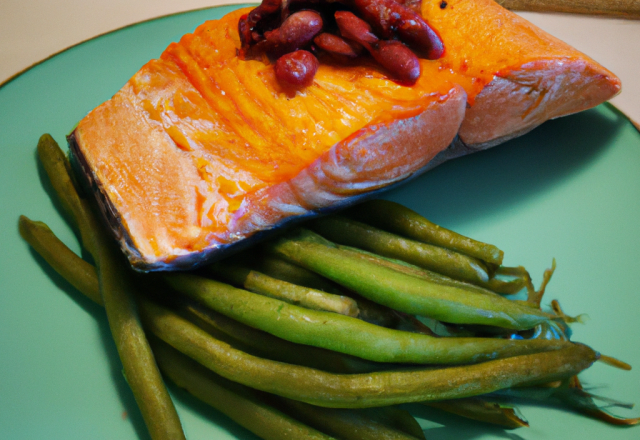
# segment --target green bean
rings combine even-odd
[[[324,348],[378,362],[438,364],[455,364],[477,362],[490,359],[547,350],[554,350],[567,346],[565,341],[495,339],[489,338],[437,338],[423,334],[413,333],[379,327],[347,316],[302,308],[277,300],[232,287],[223,283],[186,273],[172,273],[163,275],[168,284],[179,292],[216,311],[245,324],[290,341]]]
[[[482,294],[453,286],[432,282],[407,275],[362,259],[354,258],[337,248],[318,243],[314,234],[301,229],[297,234],[290,234],[266,245],[271,252],[280,257],[318,273],[372,300],[396,310],[411,314],[427,316],[445,322],[460,324],[482,324],[518,330],[528,329],[548,320],[551,316],[539,310],[523,306],[496,294]]]
[[[332,438],[286,415],[264,402],[251,390],[238,384],[229,381],[203,367],[163,342],[152,340],[154,352],[163,373],[179,386],[200,400],[210,405],[253,433],[266,440],[280,440],[284,437],[294,439],[320,439],[328,440]]]
[[[344,375],[328,373],[305,367],[266,360],[249,355],[213,338],[205,332],[174,313],[149,301],[141,300],[141,315],[147,328],[164,341],[209,369],[230,380],[270,393],[320,406],[352,408],[362,408],[432,400],[443,400],[475,396],[533,381],[552,381],[574,375],[591,365],[597,358],[597,354],[587,346],[571,343],[561,350],[525,355],[462,366]]]
[[[234,284],[242,286],[249,291],[315,310],[322,310],[354,317],[358,315],[358,307],[356,302],[352,299],[344,296],[331,294],[318,290],[300,286],[280,280],[242,266],[223,262],[219,262],[208,267],[208,273],[228,281]]]
[[[382,256],[371,252],[349,246],[335,244],[328,241],[326,243],[334,246],[340,249],[353,252],[353,255],[368,259],[382,265],[389,267],[406,274],[439,282],[457,284],[474,290],[477,287],[505,295],[513,294],[518,292],[530,284],[530,280],[528,272],[522,267],[498,267],[495,274],[514,278],[510,280],[504,280],[494,277],[490,278],[487,282],[481,282],[479,281],[474,284],[454,279],[436,272],[411,264],[401,260]],[[270,260],[275,260],[283,263],[275,263],[278,264],[287,265],[297,272],[304,273],[309,278],[311,273],[320,279],[330,283],[329,281],[315,273],[272,256]]]
[[[398,272],[416,277],[434,283],[456,287],[462,289],[485,294],[495,294],[496,292],[478,285],[454,279],[438,273],[404,262],[405,261],[380,256],[370,252],[348,246],[340,245],[334,246],[343,252],[347,256],[372,262],[378,265],[389,268]],[[493,280],[492,278],[486,285]]]
[[[387,307],[363,297],[352,291],[349,291],[344,293],[346,294],[356,301],[359,310],[358,319],[362,320],[368,323],[387,328],[395,328],[400,322],[397,312]]]
[[[262,254],[254,263],[257,270],[267,275],[280,280],[314,289],[321,290],[330,293],[341,295],[342,293],[339,287],[332,282],[321,276],[313,272],[279,258],[266,254]]]
[[[194,323],[192,317],[198,320],[197,325],[205,324],[225,333],[249,349],[243,350],[262,357],[283,362],[296,364],[331,372],[340,373],[354,373],[369,372],[384,369],[384,365],[325,349],[312,346],[294,343],[274,336],[270,334],[243,324],[210,309],[189,304],[178,307],[186,312],[185,317]],[[239,344],[230,344],[236,346]]]
[[[363,203],[349,210],[348,214],[358,220],[403,236],[453,250],[499,266],[502,264],[503,252],[495,246],[477,241],[459,234],[435,224],[413,211],[397,203],[385,200],[371,200]]]
[[[510,407],[506,407],[494,402],[489,402],[479,397],[469,397],[471,398],[426,402],[419,402],[424,405],[435,408],[473,420],[494,424],[510,428],[529,427],[528,423],[519,413],[516,408]]]
[[[72,176],[70,172],[71,168],[69,162],[55,140],[49,134],[45,134],[40,137],[37,148],[39,158],[56,194],[65,210],[79,230],[83,246],[93,255],[97,251],[94,238],[94,231],[96,228],[96,221],[87,202],[80,197],[73,182]]]
[[[343,291],[341,287],[329,280],[309,270],[288,262],[280,258],[267,254],[261,254],[257,261],[253,262],[259,270],[272,277],[280,280],[342,296],[347,296],[355,300],[359,311],[358,318],[370,323],[385,327],[394,327],[398,322],[398,318],[394,311],[388,308],[360,296],[351,291]]]
[[[100,294],[97,274],[94,266],[80,258],[61,241],[55,235],[45,223],[31,220],[24,216],[19,217],[19,230],[21,237],[39,253],[51,267],[76,288],[95,302],[102,305],[102,298]]]
[[[295,417],[312,426],[322,430],[338,438],[348,440],[356,438],[360,440],[412,440],[425,439],[424,434],[413,417],[406,413],[417,426],[418,435],[413,435],[389,425],[383,422],[384,417],[376,417],[380,414],[370,414],[372,410],[360,409],[348,409],[320,407],[289,399],[282,399],[285,410]],[[393,410],[393,407],[383,407],[381,411]]]
[[[490,278],[487,266],[481,260],[444,248],[408,239],[402,237],[345,217],[334,215],[316,220],[310,223],[310,228],[325,238],[337,243],[355,247],[373,252],[379,255],[404,261],[408,263],[446,275],[452,278],[473,283],[486,283]]]
[[[152,439],[185,439],[177,412],[163,382],[139,319],[136,304],[132,294],[132,282],[121,259],[122,255],[112,242],[105,236],[101,227],[86,202],[79,197],[68,173],[69,167],[64,155],[52,138],[43,136],[38,145],[39,157],[58,195],[73,215],[79,228],[84,247],[91,253],[96,263],[101,295],[109,324],[123,367],[124,374],[139,407]]]
[[[479,394],[503,387],[508,387],[532,379],[547,381],[573,374],[587,367],[595,357],[595,353],[586,347],[578,345],[569,345],[570,350],[565,349],[555,352],[556,356],[531,355],[480,364],[480,371],[467,370],[463,367],[443,370],[433,370],[436,376],[430,377],[430,371],[389,372],[360,375],[337,375],[253,357],[216,340],[199,328],[173,313],[145,301],[141,305],[142,314],[151,329],[156,335],[177,345],[184,351],[220,373],[226,372],[230,378],[260,389],[279,388],[282,384],[284,395],[295,396],[299,386],[317,388],[319,401],[327,400],[324,406],[336,406],[332,396],[338,393],[337,406],[344,405],[363,407],[429,399],[457,398],[456,387],[466,393]],[[447,371],[456,381],[449,390],[443,390],[442,385],[448,382]],[[363,397],[372,396],[374,401],[362,402]],[[432,383],[439,387],[430,394],[429,390]],[[467,377],[459,373],[471,371],[471,375]],[[534,368],[525,368],[529,361]],[[402,398],[405,388],[408,394]],[[311,390],[304,393],[316,394]],[[380,397],[381,391],[387,394]]]

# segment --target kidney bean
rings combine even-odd
[[[275,75],[278,82],[284,87],[290,89],[297,89],[309,86],[311,85],[316,72],[319,66],[319,62],[315,56],[306,50],[298,50],[286,54],[280,57],[275,64]]]
[[[350,41],[336,35],[328,33],[321,33],[315,37],[313,41],[317,47],[334,56],[350,59],[356,58],[361,52],[362,54],[363,47],[354,41]]]
[[[396,34],[403,41],[409,45],[415,50],[425,54],[427,59],[438,59],[444,54],[444,46],[439,36],[424,20],[420,15],[393,0],[354,0],[354,5],[368,23],[372,25],[383,38],[390,39]]]
[[[251,27],[248,21],[248,15],[246,14],[239,19],[238,30],[242,48],[245,49],[250,45],[253,40],[252,35]]]
[[[399,81],[403,83],[412,84],[419,78],[421,71],[421,67],[418,59],[414,52],[399,41],[395,40],[380,40],[372,33],[370,25],[352,13],[345,11],[340,11],[335,13],[336,21],[343,36],[350,38],[359,43],[368,50],[377,62],[385,68]]]
[[[292,14],[285,19],[279,29],[279,36],[282,43],[290,47],[300,48],[306,45],[322,30],[323,22],[321,15],[315,11],[307,10],[303,10]]]
[[[278,58],[287,53],[301,49],[308,45],[317,34],[322,30],[323,22],[320,14],[314,11],[300,11],[291,15],[282,23],[280,27],[273,30],[264,32],[264,44],[258,43],[254,46],[255,49],[267,54],[273,58]]]
[[[369,50],[378,63],[391,72],[398,81],[409,84],[414,84],[420,76],[421,72],[421,67],[418,58],[415,53],[401,42],[396,40],[381,40],[377,43],[373,44]]]
[[[248,22],[251,28],[267,16],[279,11],[282,5],[282,0],[263,0],[261,4],[252,10],[248,15]]]
[[[348,11],[337,11],[334,16],[340,32],[344,37],[362,44],[371,44],[376,42],[380,39],[372,32],[371,26],[365,21]]]

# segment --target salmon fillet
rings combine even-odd
[[[459,140],[472,150],[484,149],[528,132],[546,120],[586,110],[612,98],[621,90],[620,80],[611,72],[572,47],[538,28],[519,16],[503,8],[492,0],[422,0],[422,15],[440,33],[446,48],[445,56],[436,62],[442,70],[450,70],[460,78],[451,80],[465,87],[470,104],[459,132]]]
[[[485,147],[533,128],[544,120],[595,105],[619,89],[617,78],[578,52],[487,0],[438,2],[424,0],[423,14],[444,39],[446,55],[438,61],[421,60],[422,74],[414,86],[402,86],[388,79],[379,67],[365,62],[353,67],[322,63],[312,85],[293,95],[282,90],[274,77],[273,66],[257,60],[241,60],[235,55],[240,46],[237,30],[238,19],[249,10],[243,9],[204,24],[168,47],[159,59],[150,61],[112,98],[85,116],[69,139],[72,156],[98,197],[99,205],[132,265],[141,271],[189,269],[243,247],[280,226],[341,207],[375,191],[414,176],[447,159]],[[563,66],[573,69],[578,65],[585,68],[572,78]]]

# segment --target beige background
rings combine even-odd
[[[38,0],[0,0],[0,84],[22,70],[61,50],[87,39],[132,23],[176,12],[223,4],[241,3],[236,0]],[[612,101],[635,121],[640,120],[640,21],[555,14],[522,13],[522,15],[540,27],[592,57],[618,75],[622,81],[624,91]]]

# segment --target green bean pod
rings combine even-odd
[[[403,261],[377,255],[363,250],[348,246],[340,245],[334,247],[344,252],[345,256],[372,262],[376,264],[396,271],[405,274],[438,284],[456,287],[464,290],[491,295],[497,293],[493,291],[477,285],[451,278],[441,274],[407,263]]]
[[[560,350],[512,357],[472,365],[399,371],[388,371],[365,374],[333,374],[305,367],[266,360],[249,355],[213,338],[205,332],[174,313],[144,299],[141,303],[141,315],[147,328],[164,341],[209,369],[230,380],[270,393],[320,406],[340,408],[363,408],[433,400],[443,400],[480,395],[534,381],[551,381],[569,377],[590,366],[599,356],[586,345],[572,343]]]
[[[175,314],[145,300],[141,305],[142,315],[151,331],[159,337],[176,346],[197,360],[231,379],[259,389],[275,391],[282,387],[282,394],[294,398],[298,395],[299,384],[303,385],[304,395],[315,394],[313,390],[309,391],[308,387],[318,390],[317,398],[307,398],[308,402],[319,404],[326,400],[324,406],[366,407],[429,399],[438,400],[461,397],[455,391],[457,386],[466,393],[480,394],[530,381],[550,381],[560,377],[570,376],[589,366],[597,356],[592,350],[580,345],[569,345],[570,350],[559,350],[542,357],[538,354],[481,364],[481,369],[465,379],[460,372],[468,371],[464,367],[441,370],[433,370],[438,377],[429,377],[429,370],[350,375],[337,375],[316,370],[257,358],[241,352],[213,338],[204,331]],[[454,388],[447,391],[441,389],[428,392],[430,382],[441,387],[449,381],[446,375],[442,376],[443,371],[449,372],[458,382],[451,383]],[[373,401],[362,402],[362,396],[373,396]],[[474,382],[474,376],[478,382],[472,388],[464,381]],[[421,383],[424,389],[414,387]],[[525,368],[530,362],[533,368]],[[405,387],[409,393],[403,396]],[[381,397],[381,392],[388,393]]]
[[[310,223],[309,227],[317,233],[327,239],[340,244],[351,246],[373,252],[379,255],[404,261],[420,267],[434,271],[452,278],[472,283],[486,283],[490,278],[489,271],[486,265],[479,259],[445,248],[405,238],[376,228],[354,220],[336,215],[324,217]]]
[[[82,244],[92,255],[97,251],[94,236],[99,227],[86,200],[82,199],[79,195],[73,182],[69,162],[55,140],[49,134],[45,134],[40,137],[37,147],[38,156],[57,196],[66,212],[71,218],[80,233]]]
[[[394,311],[388,308],[360,296],[351,291],[346,291],[338,285],[331,281],[311,271],[269,254],[263,252],[257,260],[253,262],[260,271],[274,278],[294,284],[338,295],[350,297],[355,301],[359,312],[358,318],[370,323],[385,327],[394,327],[398,322],[398,318]]]
[[[208,273],[237,285],[242,286],[249,291],[315,310],[322,310],[354,317],[358,315],[358,305],[353,299],[340,295],[336,295],[286,282],[239,265],[220,262],[208,267]]]
[[[431,222],[414,211],[395,202],[384,200],[370,200],[356,206],[348,211],[348,215],[360,221],[409,238],[453,250],[499,266],[502,262],[504,253],[494,245],[480,242],[447,229]]]
[[[265,274],[274,278],[294,284],[335,294],[341,295],[342,293],[337,285],[323,277],[311,271],[271,255],[263,254],[254,263],[257,270]]]
[[[314,234],[302,230],[296,234],[290,234],[266,245],[269,250],[278,256],[318,273],[374,301],[396,310],[415,315],[423,315],[445,322],[459,324],[481,324],[517,330],[529,329],[550,319],[549,315],[537,309],[523,306],[496,294],[484,294],[441,283],[420,279],[351,255],[337,248],[319,243]]]
[[[24,216],[19,217],[19,232],[23,239],[33,247],[36,252],[44,258],[50,266],[77,289],[98,304],[103,305],[102,298],[100,294],[97,274],[94,266],[80,258],[60,240],[56,236],[45,223],[31,220]]]
[[[192,304],[177,307],[180,310],[184,310],[184,316],[190,321],[203,328],[203,324],[224,333],[249,349],[241,348],[242,350],[264,358],[300,365],[336,373],[353,373],[370,372],[384,369],[384,364],[376,363],[322,348],[294,343],[274,336],[270,334],[243,324],[213,310]],[[238,347],[237,343],[231,345]]]
[[[533,352],[559,349],[566,346],[564,341],[494,339],[490,338],[437,338],[427,335],[384,328],[342,315],[303,308],[227,285],[210,279],[187,273],[169,273],[163,277],[171,287],[190,298],[216,311],[245,324],[293,342],[320,347],[378,362],[436,364],[454,364],[469,363]]]

